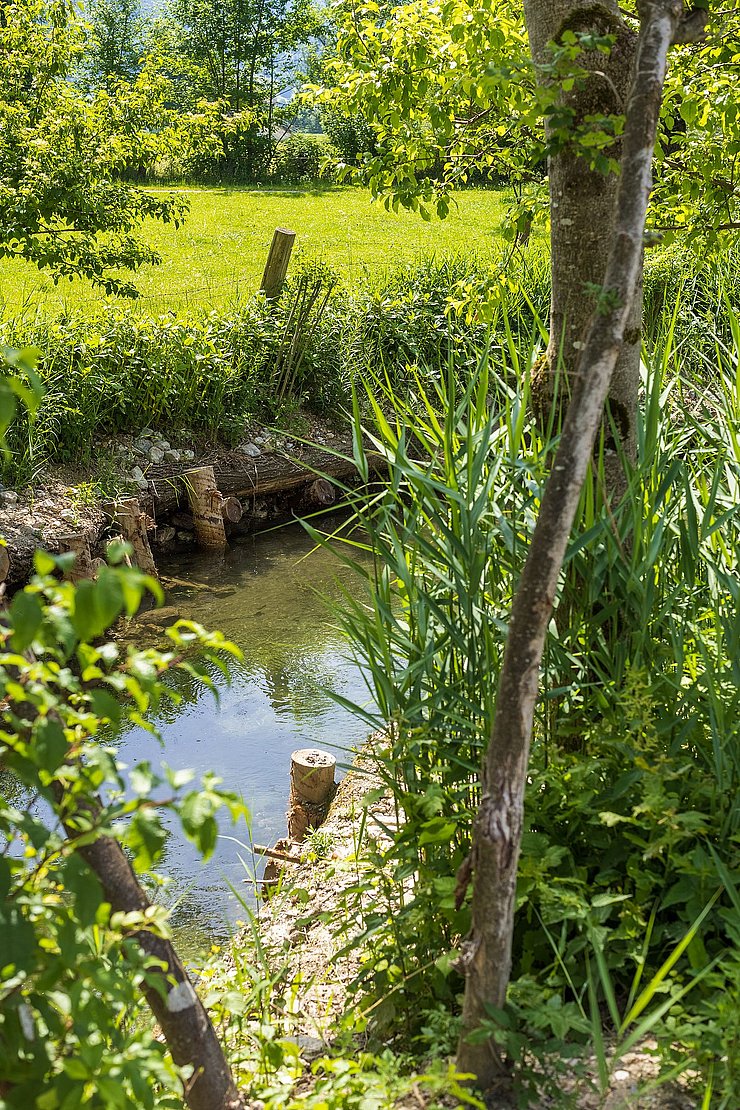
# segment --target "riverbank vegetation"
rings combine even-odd
[[[46,393],[32,420],[18,419],[11,434],[3,471],[6,483],[26,483],[52,464],[85,464],[101,439],[120,433],[137,433],[144,427],[238,443],[250,418],[287,425],[302,408],[332,420],[347,419],[353,386],[382,369],[402,392],[411,387],[416,374],[428,381],[440,375],[453,358],[457,379],[463,383],[475,369],[484,341],[499,351],[512,334],[537,342],[535,323],[544,328],[550,291],[546,251],[533,245],[523,254],[491,256],[466,254],[431,259],[391,270],[380,281],[348,285],[331,266],[297,262],[279,304],[269,307],[262,297],[235,295],[227,307],[179,309],[177,313],[152,313],[146,302],[133,308],[114,303],[80,307],[58,315],[39,309],[6,316],[3,340],[16,348],[33,347],[42,353],[37,368]],[[732,337],[724,301],[733,303],[739,263],[736,251],[702,266],[673,247],[649,256],[646,264],[644,341],[650,357],[659,357],[666,341],[675,342],[683,365],[708,374],[717,341],[727,346]]]

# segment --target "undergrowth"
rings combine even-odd
[[[740,406],[738,368],[740,320],[726,308],[731,345],[718,340],[710,375],[694,376],[670,342],[646,367],[637,459],[620,505],[601,503],[599,463],[585,490],[548,639],[527,798],[514,942],[514,967],[507,1008],[492,1015],[488,1029],[512,1063],[522,1105],[548,1082],[556,1092],[578,1056],[596,1052],[601,1087],[622,1055],[649,1036],[656,1037],[664,1076],[691,1070],[706,1106],[734,1107],[740,1100],[740,886],[740,744],[740,587],[736,578],[740,551]],[[371,446],[389,459],[389,479],[355,508],[376,557],[375,570],[355,567],[366,588],[349,591],[340,617],[377,709],[351,708],[388,739],[374,760],[382,786],[394,799],[399,824],[390,849],[369,849],[367,865],[338,916],[339,943],[363,948],[354,990],[371,1014],[370,1033],[380,1041],[423,1042],[431,1013],[436,1027],[456,1020],[463,985],[454,960],[470,919],[457,874],[469,848],[483,749],[490,732],[506,616],[533,529],[552,444],[542,440],[529,415],[526,374],[513,386],[511,369],[530,366],[536,345],[513,340],[482,355],[477,376],[461,389],[453,371],[431,385],[418,374],[403,401],[387,379],[366,385]],[[357,466],[366,473],[369,464],[356,434]]]
[[[47,466],[61,463],[86,464],[101,438],[118,433],[136,433],[146,426],[169,432],[175,429],[231,444],[238,441],[249,418],[289,425],[300,407],[336,419],[349,407],[352,383],[384,371],[397,392],[404,394],[416,373],[430,384],[442,375],[451,357],[461,384],[475,372],[480,348],[489,336],[494,355],[511,337],[525,345],[535,319],[546,319],[549,294],[547,258],[537,244],[526,252],[510,254],[493,263],[475,255],[427,259],[349,292],[330,268],[320,263],[299,262],[278,304],[268,305],[263,298],[236,299],[227,308],[190,310],[153,316],[137,308],[111,305],[54,316],[40,310],[6,317],[2,324],[2,342],[15,347],[33,347],[42,353],[38,369],[47,392],[35,419],[19,418],[11,431],[2,480],[19,485],[32,481]],[[663,342],[672,303],[681,302],[672,346],[678,357],[710,375],[716,337],[728,343],[721,289],[731,289],[738,262],[735,255],[687,277],[684,258],[667,252],[647,261],[645,339],[651,349]],[[510,326],[509,337],[500,326],[504,310]]]

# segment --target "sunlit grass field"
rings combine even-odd
[[[484,254],[500,245],[500,232],[509,199],[504,191],[472,190],[459,194],[447,219],[425,222],[416,212],[387,212],[382,204],[372,203],[369,191],[351,187],[307,187],[303,189],[189,188],[181,190],[191,206],[188,218],[180,229],[148,221],[143,232],[162,257],[162,265],[144,267],[135,278],[143,305],[152,311],[174,309],[189,304],[226,304],[238,291],[245,294],[258,288],[274,229],[281,226],[297,232],[296,247],[304,257],[331,264],[351,286],[422,256],[477,252]],[[26,262],[0,262],[0,308],[13,312],[24,306],[41,305],[51,309],[105,299],[85,281],[55,283]]]

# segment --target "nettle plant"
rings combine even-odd
[[[168,630],[169,650],[139,650],[104,636],[119,618],[135,614],[146,595],[161,595],[157,582],[122,564],[102,567],[96,580],[75,584],[58,578],[67,558],[36,554],[36,575],[0,615],[0,766],[0,1106],[74,1107],[181,1106],[189,1072],[175,1046],[153,1037],[143,999],[157,1012],[156,998],[167,999],[175,982],[180,993],[193,990],[168,940],[167,912],[145,896],[134,873],[150,875],[162,852],[173,817],[205,858],[213,851],[218,832],[216,814],[224,808],[234,821],[247,816],[243,804],[210,774],[198,788],[189,788],[193,773],[143,765],[127,770],[116,755],[115,733],[132,724],[156,733],[149,720],[162,702],[183,698],[167,677],[185,671],[189,687],[213,686],[214,667],[226,676],[228,657],[238,654],[233,645],[193,623],[180,620]],[[110,896],[121,876],[95,869],[103,852],[119,864],[134,901]],[[123,558],[124,545],[110,559]],[[192,1011],[207,1020],[201,1006]]]

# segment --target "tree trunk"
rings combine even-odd
[[[560,400],[557,411],[564,412],[572,386],[572,376],[594,307],[594,295],[586,291],[587,284],[601,285],[612,240],[619,176],[591,170],[575,143],[566,143],[549,157],[549,179],[551,234],[551,286],[550,341],[546,357],[533,373],[533,397],[541,423],[546,427],[555,401]],[[525,17],[533,60],[541,65],[551,59],[548,43],[559,40],[565,31],[617,36],[609,56],[598,51],[582,52],[577,63],[593,75],[560,96],[559,105],[573,112],[573,127],[578,127],[587,116],[621,115],[627,99],[637,36],[624,23],[615,0],[524,0]],[[612,423],[623,451],[631,458],[635,452],[635,427],[639,382],[642,305],[642,282],[640,276],[608,394],[609,418],[605,424],[607,481],[610,489],[619,492],[624,480],[615,449]],[[619,143],[608,153],[619,159]]]
[[[497,698],[493,732],[484,765],[481,803],[474,827],[471,855],[466,867],[473,875],[472,924],[459,961],[467,979],[457,1063],[460,1071],[473,1074],[484,1090],[506,1074],[494,1037],[470,1044],[469,1037],[489,1017],[487,1005],[500,1010],[505,1004],[510,971],[517,870],[523,820],[523,801],[542,653],[566,548],[608,391],[630,321],[633,298],[639,293],[644,223],[652,179],[651,170],[667,53],[681,16],[681,0],[648,0],[641,9],[643,20],[627,109],[616,217],[603,287],[611,295],[600,313],[594,313],[577,357],[572,383],[573,394],[527,558],[513,603]]]
[[[186,1081],[184,1096],[190,1110],[244,1110],[244,1102],[238,1093],[211,1021],[192,985],[186,970],[170,941],[144,929],[133,936],[145,953],[162,966],[150,973],[142,991],[161,1029],[172,1056],[178,1066],[193,1065],[193,1075]],[[76,849],[101,882],[105,898],[114,913],[145,912],[150,905],[119,843],[109,835],[100,835],[95,841]],[[68,835],[73,842],[96,818],[94,805],[81,815],[80,827],[76,816],[68,812],[69,801],[60,783],[55,783],[55,796]]]

